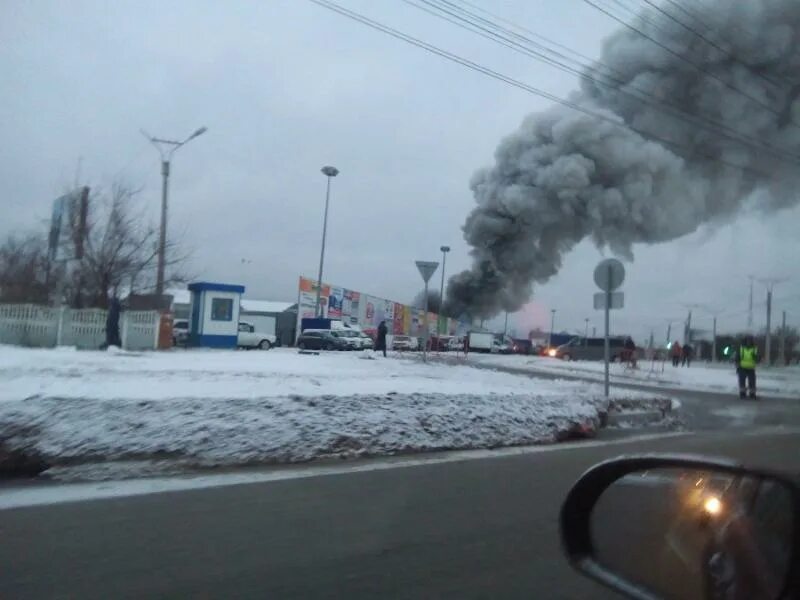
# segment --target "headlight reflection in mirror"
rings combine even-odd
[[[591,532],[597,562],[624,579],[649,589],[660,597],[689,600],[777,598],[782,590],[789,567],[794,517],[791,492],[778,481],[719,472],[700,472],[670,467],[631,473],[613,483],[600,497],[591,514]]]

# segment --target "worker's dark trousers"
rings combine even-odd
[[[739,381],[739,390],[741,398],[745,396],[746,390],[749,386],[749,393],[750,397],[755,397],[756,393],[756,374],[755,369],[751,369],[739,368],[737,372]]]

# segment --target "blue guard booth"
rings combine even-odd
[[[228,284],[207,282],[196,282],[189,284],[188,288],[191,293],[191,305],[188,344],[194,347],[229,348],[236,348],[241,297],[245,290],[245,286]]]

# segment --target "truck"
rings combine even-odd
[[[479,352],[488,353],[492,352],[494,345],[494,337],[493,333],[473,332],[468,333],[468,347],[470,352]]]

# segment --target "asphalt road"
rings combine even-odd
[[[618,597],[573,572],[561,555],[557,523],[560,502],[575,479],[590,465],[613,455],[662,451],[723,455],[800,472],[800,433],[767,434],[716,433],[610,445],[557,449],[544,452],[292,480],[0,511],[0,598],[600,598]]]

